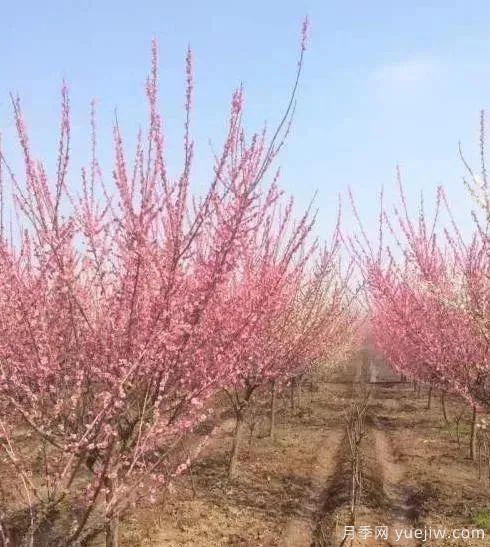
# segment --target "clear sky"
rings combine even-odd
[[[193,130],[198,148],[195,179],[199,185],[209,175],[209,139],[221,143],[232,91],[242,80],[246,90],[248,127],[260,129],[266,119],[272,125],[279,119],[288,97],[296,64],[300,24],[306,12],[310,18],[311,30],[294,129],[280,160],[283,171],[283,186],[296,196],[300,207],[307,203],[317,188],[320,217],[317,230],[320,235],[330,232],[338,194],[352,187],[368,224],[374,223],[379,186],[394,187],[395,164],[400,163],[408,194],[414,200],[422,188],[430,195],[438,184],[444,184],[456,209],[467,198],[460,179],[465,170],[458,158],[458,143],[461,139],[469,159],[475,163],[478,156],[479,110],[490,105],[490,2],[480,1],[325,1],[166,1],[162,0],[36,1],[3,2],[0,26],[0,127],[9,152],[13,134],[8,92],[18,92],[22,97],[34,146],[39,155],[55,157],[60,84],[63,77],[69,82],[73,107],[75,165],[85,159],[89,101],[96,97],[100,116],[103,156],[110,157],[110,121],[116,106],[122,126],[132,133],[145,117],[143,86],[149,63],[150,40],[157,37],[161,53],[162,108],[166,120],[170,159],[177,160],[182,140],[185,47],[190,44],[194,52],[196,85]]]

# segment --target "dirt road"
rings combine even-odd
[[[301,408],[290,410],[287,395],[283,399],[278,413],[276,438],[273,442],[266,436],[267,420],[259,424],[240,458],[238,479],[230,482],[226,477],[226,466],[231,440],[231,426],[217,428],[194,467],[192,476],[180,477],[175,494],[167,494],[151,511],[137,512],[123,531],[122,546],[218,547],[223,546],[277,547],[374,546],[455,546],[490,547],[490,532],[484,540],[432,539],[425,541],[408,536],[416,529],[439,529],[470,528],[475,526],[475,515],[486,510],[490,503],[489,487],[477,481],[473,464],[468,461],[464,447],[458,448],[455,436],[443,426],[436,399],[428,411],[425,393],[418,397],[409,384],[403,383],[381,363],[365,357],[355,360],[303,393]],[[362,443],[362,493],[353,530],[349,506],[350,502],[351,469],[343,415],[352,401],[366,390],[371,390]],[[450,398],[447,405],[450,415],[455,416],[462,403]]]

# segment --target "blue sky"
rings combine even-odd
[[[161,54],[161,101],[167,127],[168,154],[177,169],[182,137],[185,50],[189,43],[194,51],[196,86],[193,131],[197,146],[196,184],[204,184],[209,177],[210,139],[219,144],[223,135],[232,90],[243,81],[246,90],[247,126],[259,130],[266,119],[271,126],[279,119],[288,96],[296,64],[301,22],[306,12],[312,25],[294,128],[280,160],[285,190],[294,194],[300,207],[306,205],[317,188],[320,213],[317,234],[327,236],[334,221],[337,196],[352,187],[370,231],[375,222],[379,188],[383,184],[391,195],[396,164],[400,163],[408,195],[415,200],[422,188],[430,197],[437,185],[443,183],[462,223],[471,221],[459,208],[468,200],[460,179],[465,170],[457,156],[459,139],[473,164],[478,159],[479,110],[490,105],[490,3],[481,1],[451,2],[394,2],[382,1],[332,2],[316,0],[292,2],[158,1],[36,1],[4,3],[0,25],[0,56],[3,74],[0,80],[0,126],[8,153],[12,150],[13,131],[8,92],[18,92],[22,98],[34,147],[39,156],[55,158],[60,84],[63,77],[68,81],[72,97],[75,167],[85,159],[89,101],[97,98],[100,122],[101,156],[111,159],[110,124],[115,106],[125,132],[132,135],[146,115],[143,87],[149,64],[150,40],[157,37]],[[346,211],[346,224],[352,216]]]

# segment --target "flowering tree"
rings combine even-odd
[[[152,70],[146,86],[150,122],[145,136],[140,131],[132,164],[127,156],[119,123],[114,124],[114,164],[112,185],[104,179],[96,154],[96,119],[92,109],[92,156],[88,168],[82,170],[80,195],[69,185],[70,127],[68,92],[63,86],[61,127],[56,175],[52,182],[43,164],[34,160],[18,98],[12,101],[25,167],[25,183],[20,182],[2,153],[1,163],[11,182],[19,224],[20,242],[8,241],[2,229],[0,252],[0,413],[0,449],[22,485],[24,524],[12,526],[11,515],[0,515],[0,527],[5,540],[21,531],[26,545],[78,545],[98,532],[99,512],[103,513],[107,546],[118,545],[117,521],[123,512],[142,497],[153,499],[158,488],[190,465],[177,449],[185,434],[206,417],[204,402],[237,371],[229,367],[230,357],[243,342],[241,330],[229,329],[223,323],[230,305],[230,288],[242,271],[244,250],[254,243],[255,231],[276,198],[275,185],[262,197],[262,183],[289,127],[289,110],[270,143],[263,132],[247,141],[242,128],[243,90],[234,93],[226,138],[206,194],[193,198],[190,182],[194,146],[189,132],[192,95],[192,62],[188,53],[183,168],[179,176],[171,180],[166,167],[162,122],[157,103],[157,52],[154,44]],[[60,521],[62,540],[46,530],[48,522]],[[254,318],[244,318],[239,327],[248,333],[255,328]]]
[[[297,226],[288,231],[291,215],[291,202],[283,214],[276,218],[274,213],[279,209],[275,206],[270,215],[260,215],[264,222],[252,235],[254,241],[252,245],[248,246],[242,258],[241,266],[229,287],[233,307],[227,315],[226,320],[231,325],[238,325],[238,330],[242,331],[242,338],[236,345],[233,357],[230,361],[231,373],[230,391],[226,389],[235,412],[236,424],[229,474],[234,475],[240,437],[243,425],[245,408],[249,405],[252,395],[257,388],[283,371],[275,369],[273,365],[282,349],[284,326],[291,312],[291,307],[300,285],[307,257],[301,254],[305,239],[312,225],[306,214]],[[249,322],[249,328],[245,331],[242,325]],[[271,203],[272,193],[265,205]],[[244,344],[243,337],[247,333]]]
[[[252,252],[244,256],[238,282],[231,286],[234,305],[226,317],[230,325],[240,324],[244,319],[251,316],[255,319],[246,344],[237,345],[234,359],[230,361],[233,371],[230,384],[225,390],[234,410],[236,423],[228,475],[235,476],[241,434],[247,410],[253,403],[253,397],[258,389],[272,382],[271,413],[271,434],[273,435],[276,389],[278,382],[283,384],[301,374],[320,361],[324,362],[351,336],[355,325],[346,296],[347,280],[341,277],[337,263],[339,243],[337,230],[330,249],[318,252],[315,242],[309,242],[308,237],[312,225],[308,211],[297,224],[288,228],[292,208],[290,203],[276,219],[272,213],[262,227],[254,233],[255,244],[248,247]]]
[[[473,458],[477,407],[490,408],[490,374],[488,324],[488,230],[474,214],[476,228],[468,243],[463,237],[453,219],[443,191],[439,190],[435,217],[437,221],[440,207],[444,205],[451,221],[450,228],[443,231],[442,237],[437,237],[436,220],[429,228],[422,203],[416,220],[411,219],[400,182],[401,212],[395,210],[394,217],[402,237],[395,240],[402,253],[402,260],[395,260],[393,249],[380,247],[377,254],[372,253],[368,245],[360,245],[357,238],[357,257],[362,266],[367,283],[372,315],[372,325],[376,346],[397,370],[410,377],[464,397],[473,409],[471,444],[471,455]],[[395,235],[392,219],[382,210],[381,221]]]

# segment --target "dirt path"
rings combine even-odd
[[[322,508],[325,484],[334,473],[339,455],[343,451],[342,442],[344,434],[339,422],[339,417],[350,388],[349,383],[341,379],[334,382],[321,382],[312,393],[304,392],[302,406],[291,412],[287,392],[281,400],[274,442],[265,435],[268,423],[259,426],[251,450],[247,450],[247,440],[244,440],[237,479],[230,482],[226,476],[226,464],[231,443],[231,428],[228,424],[213,431],[193,469],[196,496],[193,496],[188,477],[182,476],[180,488],[149,515],[143,533],[141,516],[135,523],[134,532],[127,526],[122,546],[211,547],[230,546],[309,547],[319,512]],[[146,538],[135,543],[135,536]]]
[[[400,452],[396,444],[395,433],[400,426],[396,421],[390,421],[386,416],[396,416],[399,411],[398,401],[386,396],[381,390],[386,383],[396,381],[392,373],[381,364],[370,359],[366,376],[371,386],[373,403],[369,411],[365,445],[366,455],[366,468],[364,472],[371,480],[370,486],[378,491],[366,492],[376,502],[358,518],[358,525],[371,527],[372,536],[364,537],[353,542],[353,546],[362,545],[367,547],[377,545],[409,547],[420,546],[420,541],[410,537],[412,528],[421,526],[419,511],[416,504],[415,487],[409,476],[409,470],[400,456]]]
[[[301,517],[293,517],[286,527],[279,544],[282,547],[308,547],[311,545],[319,510],[323,502],[323,496],[325,489],[325,485],[330,482],[336,469],[338,460],[341,456],[340,451],[343,449],[342,440],[344,436],[343,430],[339,429],[332,432],[327,441],[318,447],[318,455],[311,472],[311,486],[304,499],[301,504],[302,506]]]
[[[387,396],[381,389],[388,383],[394,385],[396,379],[392,373],[378,363],[366,359],[358,361],[353,370],[351,400],[361,397],[364,390],[372,390],[361,448],[363,493],[361,503],[357,510],[356,521],[353,529],[348,505],[350,474],[349,453],[345,444],[343,453],[337,455],[336,472],[344,475],[343,479],[337,476],[337,489],[333,488],[329,480],[324,485],[326,496],[332,497],[339,488],[343,488],[346,494],[335,501],[331,499],[325,504],[324,512],[318,524],[313,545],[317,547],[332,546],[354,547],[389,546],[413,547],[421,545],[418,540],[403,537],[413,528],[420,525],[414,485],[410,479],[406,464],[400,457],[394,434],[398,426],[395,421],[388,421],[386,416],[396,416],[398,411],[396,397]]]
[[[407,470],[403,464],[399,463],[399,458],[393,446],[393,441],[383,421],[376,417],[372,417],[372,426],[369,433],[374,437],[375,458],[378,468],[375,472],[379,473],[380,483],[387,505],[385,512],[385,521],[379,523],[380,526],[388,526],[389,532],[389,539],[375,538],[373,543],[363,542],[362,545],[395,545],[394,539],[397,538],[396,545],[403,547],[412,547],[420,544],[417,540],[401,537],[399,540],[397,534],[412,529],[418,522],[418,510],[415,503],[414,488],[407,479]]]
[[[376,546],[427,547],[483,547],[488,541],[420,541],[403,535],[425,527],[452,529],[472,527],[474,513],[487,511],[488,499],[475,477],[475,470],[453,438],[444,429],[437,404],[428,412],[426,397],[417,397],[410,385],[403,383],[381,363],[373,361],[365,355],[315,383],[316,391],[305,393],[302,407],[291,411],[287,392],[280,400],[276,439],[272,441],[266,437],[267,427],[259,426],[248,453],[245,445],[240,459],[238,478],[231,482],[226,479],[226,464],[231,443],[232,422],[225,420],[214,429],[193,469],[196,496],[192,494],[189,477],[182,476],[175,495],[170,495],[145,518],[138,515],[126,528],[121,547],[371,547]],[[353,539],[346,536],[346,527],[352,524],[350,510],[351,475],[350,453],[343,416],[352,401],[361,399],[367,388],[371,393],[362,442],[362,496],[357,512]],[[449,399],[450,412],[455,415],[462,401]]]

